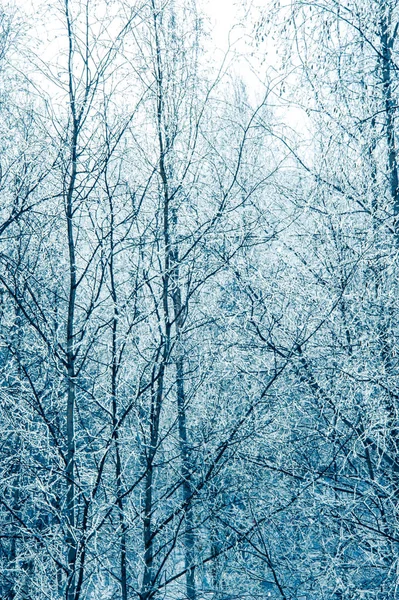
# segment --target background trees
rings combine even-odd
[[[312,447],[308,452],[309,472],[330,490],[321,495],[317,512],[311,519],[320,529],[320,539],[313,533],[310,554],[315,576],[324,587],[326,596],[353,597],[361,590],[364,596],[386,597],[393,593],[397,561],[395,479],[397,409],[394,398],[396,333],[392,318],[396,311],[395,289],[397,252],[395,237],[396,151],[393,139],[395,135],[396,53],[396,7],[391,3],[330,2],[314,4],[297,2],[289,13],[279,12],[288,48],[297,48],[291,56],[302,90],[296,89],[296,100],[307,115],[307,126],[315,140],[311,154],[302,151],[292,133],[281,139],[296,163],[302,190],[294,189],[294,202],[308,213],[301,226],[301,238],[307,240],[306,250],[293,243],[287,250],[293,261],[292,252],[299,260],[298,267],[308,277],[303,304],[322,312],[322,305],[332,301],[334,309],[311,342],[301,346],[296,368],[302,399],[309,397],[317,412],[306,410],[306,428],[310,413],[317,417],[311,433]],[[286,100],[292,92],[287,86]]]

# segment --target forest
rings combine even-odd
[[[224,46],[213,32],[210,5],[203,0],[3,0],[0,9],[0,596],[4,600],[390,600],[399,598],[399,138],[399,5],[397,0],[226,0],[218,6],[229,32]]]

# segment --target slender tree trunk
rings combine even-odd
[[[185,555],[186,585],[187,596],[188,600],[195,600],[196,596],[195,577],[195,571],[194,567],[195,557],[194,518],[191,500],[193,493],[191,479],[191,475],[193,470],[188,439],[186,417],[186,402],[184,374],[184,355],[182,334],[181,329],[183,322],[183,310],[179,280],[179,262],[177,241],[175,242],[173,254],[173,268],[172,270],[174,282],[173,297],[174,319],[176,334],[176,380],[179,437],[182,465],[182,471],[183,483],[182,487],[183,495],[183,501],[186,507],[185,518]]]
[[[76,109],[73,80],[73,42],[68,0],[65,0],[65,10],[68,33],[68,66],[70,107],[72,119],[71,156],[71,168],[66,197],[66,208],[67,230],[69,262],[69,291],[67,325],[67,421],[66,425],[67,431],[67,459],[66,472],[67,494],[66,512],[67,520],[67,559],[69,572],[66,591],[66,600],[75,600],[75,589],[76,585],[75,574],[77,551],[77,543],[75,531],[75,485],[74,481],[75,471],[75,445],[74,414],[76,397],[74,336],[77,281],[76,272],[76,258],[73,219],[73,198],[76,184],[77,172],[77,149],[79,124],[76,113]]]
[[[399,246],[399,189],[398,156],[396,145],[395,126],[394,114],[396,109],[393,94],[394,83],[392,72],[392,57],[393,47],[398,28],[397,24],[393,34],[391,30],[392,22],[392,8],[391,3],[382,1],[380,5],[381,16],[380,27],[382,87],[385,107],[385,125],[388,161],[388,172],[391,196],[393,204],[394,226],[396,246]],[[394,314],[391,306],[386,307],[382,306],[379,323],[379,334],[381,345],[381,355],[386,375],[389,379],[394,373],[392,339],[392,330],[394,326]],[[396,499],[399,500],[399,443],[398,410],[397,404],[393,394],[389,394],[386,402],[388,414],[390,433],[390,442],[393,460],[392,479]],[[376,283],[377,292],[379,283]]]
[[[151,397],[150,430],[150,442],[146,458],[146,471],[144,497],[144,516],[143,523],[144,545],[144,570],[141,594],[141,600],[149,600],[153,595],[153,591],[154,583],[153,579],[154,569],[154,534],[152,526],[153,498],[154,470],[154,460],[158,445],[160,419],[164,385],[165,369],[169,354],[170,329],[168,328],[166,334],[166,339],[163,343],[163,350],[161,354],[161,361],[158,372],[153,371],[153,383]]]
[[[73,214],[72,205],[73,183],[76,176],[76,145],[73,150],[71,185],[68,192],[67,203],[67,219],[69,262],[69,272],[70,278],[68,311],[67,332],[67,454],[66,476],[67,484],[67,536],[69,577],[67,588],[67,600],[74,600],[75,594],[75,572],[76,555],[75,518],[75,486],[74,482],[75,462],[75,447],[74,414],[76,392],[75,379],[74,329],[76,294],[76,272],[75,247],[73,229]]]
[[[170,346],[171,321],[169,307],[169,293],[172,297],[173,313],[173,319],[175,327],[177,348],[176,369],[176,382],[179,438],[182,461],[183,493],[183,501],[186,507],[185,512],[185,533],[184,537],[185,547],[186,591],[188,600],[195,600],[196,596],[194,564],[194,528],[192,504],[191,465],[187,435],[184,380],[184,358],[181,342],[181,328],[183,317],[182,310],[181,291],[179,283],[179,267],[178,244],[176,239],[177,221],[177,215],[175,210],[171,208],[171,203],[166,156],[170,149],[171,141],[167,135],[164,120],[164,107],[163,70],[156,9],[154,0],[152,0],[156,55],[157,101],[157,122],[159,146],[159,172],[161,180],[163,196],[163,232],[165,259],[163,282],[163,301],[166,337],[168,346]]]
[[[147,472],[145,480],[144,501],[144,516],[143,523],[144,545],[144,570],[141,594],[141,600],[146,600],[151,597],[153,569],[153,554],[152,527],[152,497],[153,475],[153,468],[150,447],[146,467]]]
[[[145,565],[142,586],[141,600],[147,600],[152,597],[153,575],[154,541],[152,527],[153,491],[154,468],[153,463],[155,454],[157,449],[161,409],[163,395],[165,371],[170,352],[170,344],[171,326],[169,314],[169,302],[170,252],[169,229],[169,196],[164,184],[167,183],[165,168],[165,153],[162,130],[163,110],[161,54],[158,33],[158,14],[154,0],[152,0],[152,9],[155,40],[155,64],[157,84],[157,120],[159,147],[160,154],[159,167],[161,179],[164,188],[163,217],[164,267],[162,278],[162,300],[164,333],[160,348],[160,362],[157,376],[153,373],[153,383],[151,397],[150,436],[150,445],[147,451],[144,505],[144,559]]]
[[[9,558],[11,578],[14,578],[9,589],[8,597],[12,600],[16,597],[16,585],[17,563],[17,526],[11,540],[10,556]],[[19,460],[17,460],[14,465],[13,472],[13,511],[17,514],[19,513],[20,493],[20,481],[21,465]],[[19,446],[19,439],[15,447],[14,451],[18,456]]]
[[[393,203],[394,225],[397,243],[399,243],[399,187],[398,160],[395,137],[395,132],[394,115],[395,109],[393,97],[392,58],[392,53],[394,38],[391,34],[390,30],[391,24],[391,7],[387,3],[382,1],[380,6],[381,14],[381,20],[380,24],[381,30],[380,38],[381,42],[381,65],[383,90],[385,109],[385,123],[388,158],[388,170],[390,186],[390,191]]]
[[[110,219],[110,239],[111,251],[109,265],[111,288],[111,293],[113,304],[112,337],[111,390],[112,402],[113,438],[115,447],[116,469],[116,484],[117,502],[121,532],[120,551],[121,600],[127,600],[128,596],[127,579],[127,558],[126,525],[124,511],[122,477],[122,468],[119,437],[117,426],[118,415],[117,398],[117,378],[119,366],[118,357],[118,347],[117,340],[119,315],[117,294],[115,281],[114,260],[115,249],[114,238],[114,210],[111,192],[109,193]]]

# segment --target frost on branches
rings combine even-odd
[[[5,600],[390,600],[399,596],[399,366],[398,362],[399,282],[399,7],[395,0],[352,0],[221,2],[221,21],[232,20],[228,46],[213,30],[208,4],[201,0],[34,0],[31,6],[21,0],[0,7],[0,597]]]

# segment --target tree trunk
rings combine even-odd
[[[123,502],[122,469],[119,436],[117,425],[118,419],[117,394],[117,379],[119,366],[118,357],[118,347],[117,342],[119,311],[118,310],[118,300],[115,280],[114,261],[115,250],[114,239],[114,210],[112,196],[109,190],[108,197],[109,197],[110,217],[110,244],[111,248],[109,265],[111,288],[111,293],[113,304],[112,337],[111,380],[112,414],[112,425],[113,429],[112,434],[115,447],[116,469],[116,486],[117,502],[121,532],[120,547],[120,564],[121,596],[122,600],[127,600],[128,596],[127,581],[127,558],[126,527]]]
[[[76,109],[73,80],[73,48],[72,31],[68,0],[65,0],[65,10],[68,33],[68,67],[70,107],[72,122],[71,157],[71,169],[66,198],[66,208],[67,230],[69,262],[69,291],[67,325],[67,362],[66,366],[67,372],[67,455],[66,474],[67,496],[66,508],[67,526],[67,560],[69,573],[66,590],[66,600],[75,600],[75,572],[77,553],[77,543],[75,531],[75,486],[74,482],[75,470],[75,444],[74,415],[76,395],[74,334],[75,318],[76,292],[77,287],[75,245],[73,221],[73,198],[75,189],[77,173],[77,149],[79,124],[76,114]]]
[[[392,53],[394,38],[391,34],[390,30],[391,24],[391,7],[387,7],[386,3],[382,2],[380,6],[381,14],[381,19],[380,23],[381,31],[380,37],[381,43],[381,65],[384,102],[385,106],[385,123],[388,158],[388,173],[390,185],[390,191],[393,204],[394,226],[396,237],[396,242],[399,243],[399,188],[398,161],[395,137],[395,132],[394,115],[395,107],[393,99],[392,58]]]
[[[183,483],[182,487],[183,497],[183,502],[186,507],[185,514],[185,553],[186,587],[187,596],[188,600],[195,600],[196,596],[195,577],[195,570],[194,566],[195,556],[194,519],[191,500],[193,493],[191,481],[191,475],[193,471],[188,440],[186,417],[186,401],[184,379],[184,360],[183,343],[181,329],[183,322],[183,311],[179,281],[179,263],[177,242],[175,242],[173,257],[173,266],[172,270],[174,282],[173,296],[174,318],[176,337],[176,349],[177,357],[175,362],[176,366],[177,405],[179,437],[182,465],[182,471]]]

